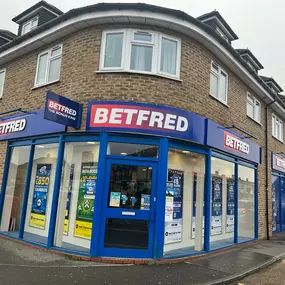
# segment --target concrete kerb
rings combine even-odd
[[[259,265],[251,268],[241,273],[236,274],[226,277],[213,281],[202,283],[198,284],[201,285],[217,285],[228,284],[232,282],[240,280],[247,276],[252,274],[275,263],[285,258],[285,252],[283,253],[282,253]]]

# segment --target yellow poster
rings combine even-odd
[[[64,229],[63,233],[66,235],[68,235],[68,230],[69,220],[67,219],[65,219],[64,224]]]
[[[30,222],[30,226],[35,227],[42,229],[46,228],[45,227],[45,215],[33,213],[31,213]]]
[[[83,238],[87,239],[91,239],[92,229],[92,222],[89,222],[76,220],[74,235],[74,236]]]

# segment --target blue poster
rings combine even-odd
[[[35,180],[33,197],[32,204],[30,222],[30,226],[31,226],[43,229],[45,228],[45,219],[48,196],[48,193],[50,181],[51,168],[51,164],[38,164],[36,170],[36,175]]]
[[[142,194],[141,197],[141,210],[150,210],[150,197],[152,197],[148,194]]]
[[[232,179],[228,179],[227,182],[227,215],[234,215],[234,184],[234,180]]]
[[[218,235],[222,233],[222,179],[223,178],[219,177],[212,176],[212,214],[211,231],[211,235]]]

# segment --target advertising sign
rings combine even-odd
[[[110,195],[110,199],[109,206],[112,207],[120,207],[121,192],[111,192]]]
[[[48,192],[50,184],[51,166],[51,164],[38,164],[36,170],[36,174],[34,188],[32,204],[31,212],[30,221],[29,225],[40,229],[45,229],[45,220],[48,196]]]
[[[44,119],[43,114],[44,116],[44,108],[39,110],[33,111],[29,113],[22,114],[18,114],[13,116],[9,116],[1,119],[0,124],[0,141],[3,140],[13,139],[39,135],[61,132],[65,131],[65,127],[63,125],[53,122]]]
[[[82,163],[79,188],[77,208],[76,217],[76,222],[74,236],[89,239],[91,238],[92,226],[93,215],[95,202],[96,190],[97,168],[97,164],[92,162]]]
[[[44,118],[48,120],[56,122],[60,124],[73,127],[79,129],[81,124],[82,110],[82,105],[74,101],[60,95],[54,93],[50,91],[47,91],[46,96]]]
[[[234,191],[234,180],[232,179],[227,179],[227,218],[226,231],[227,233],[234,232],[234,215],[235,209],[234,196],[235,198]]]
[[[212,176],[212,214],[211,231],[211,235],[218,235],[222,233],[222,178],[218,177]]]
[[[151,196],[148,194],[142,194],[141,197],[141,205],[140,209],[143,210],[150,210],[150,200]]]
[[[130,102],[119,102],[109,101],[101,102],[96,101],[92,102],[89,102],[88,107],[86,130],[104,130],[137,133],[145,133],[177,138],[194,141],[200,143],[204,143],[205,129],[205,118],[196,114],[175,108],[150,104]]]
[[[206,144],[213,147],[226,152],[234,155],[251,161],[256,163],[260,163],[260,146],[254,142],[212,121],[207,119],[207,137]]]
[[[285,156],[282,156],[275,153],[272,153],[272,167],[273,169],[278,171],[285,172]]]
[[[72,164],[70,170],[70,174],[69,185],[67,195],[67,199],[65,215],[64,226],[64,234],[66,235],[68,234],[69,222],[70,206],[72,195],[72,191],[74,175],[74,164]]]

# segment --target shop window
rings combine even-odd
[[[30,178],[30,183],[26,218],[24,232],[24,238],[27,240],[45,244],[47,243],[47,239],[49,226],[54,186],[54,181],[56,173],[56,166],[58,150],[58,144],[45,144],[41,145],[36,145],[34,154],[31,177]]]
[[[274,114],[272,114],[272,136],[274,137],[282,142],[283,142],[283,121]]]
[[[164,251],[164,255],[185,254],[196,251],[202,251],[204,248],[203,240],[204,232],[204,219],[205,215],[204,210],[204,191],[205,169],[205,159],[204,155],[197,154],[189,151],[170,148],[168,152],[168,169],[166,191],[165,224]]]
[[[253,96],[249,93],[247,95],[247,116],[248,116],[259,123],[260,123],[260,113],[261,111],[260,106],[260,102]]]
[[[4,201],[4,205],[2,215],[1,228],[0,226],[1,232],[8,232],[18,237],[20,226],[20,222],[22,211],[22,204],[24,195],[24,191],[26,182],[26,176],[29,158],[30,146],[13,147],[12,149],[7,180],[6,191]]]
[[[255,181],[254,174],[255,170],[251,168],[240,165],[238,167],[238,228],[238,242],[243,242],[255,238],[255,202],[254,204],[255,196]]]
[[[225,70],[224,70],[216,63],[212,61],[211,65],[210,86],[210,95],[214,97],[220,101],[225,104],[227,104],[228,98],[228,75]]]
[[[23,24],[22,29],[22,30],[21,34],[23,35],[29,32],[34,29],[38,26],[38,17],[36,17],[31,20]]]
[[[84,251],[89,251],[92,229],[93,214],[95,210],[96,182],[98,169],[99,142],[71,142],[65,144],[65,149],[61,183],[57,213],[56,228],[54,242],[55,246],[73,250]]]
[[[272,231],[275,232],[280,232],[282,228],[281,223],[281,218],[280,199],[280,179],[278,176],[272,175],[272,189],[271,193],[272,197]]]
[[[54,82],[59,80],[60,76],[61,61],[62,55],[62,46],[60,45],[56,46],[51,49],[41,53],[38,56],[36,72],[36,75],[35,86],[37,86],[45,84]]]
[[[6,72],[6,70],[0,70],[0,98],[2,98],[4,89],[4,84]]]
[[[157,32],[151,32],[139,30],[126,29],[124,30],[104,31],[102,37],[101,62],[100,69],[103,71],[116,71],[114,70],[122,71],[155,74],[179,79],[180,75],[180,62],[181,44],[179,39],[170,37]]]
[[[108,144],[108,149],[107,154],[110,155],[130,156],[141,157],[146,157],[157,158],[158,156],[158,147],[153,145],[132,144],[126,143],[116,143],[112,142]]]
[[[211,202],[210,237],[210,245],[211,249],[222,247],[228,245],[234,244],[234,214],[235,210],[234,183],[234,170],[235,168],[234,163],[213,157],[211,159],[211,176]]]

